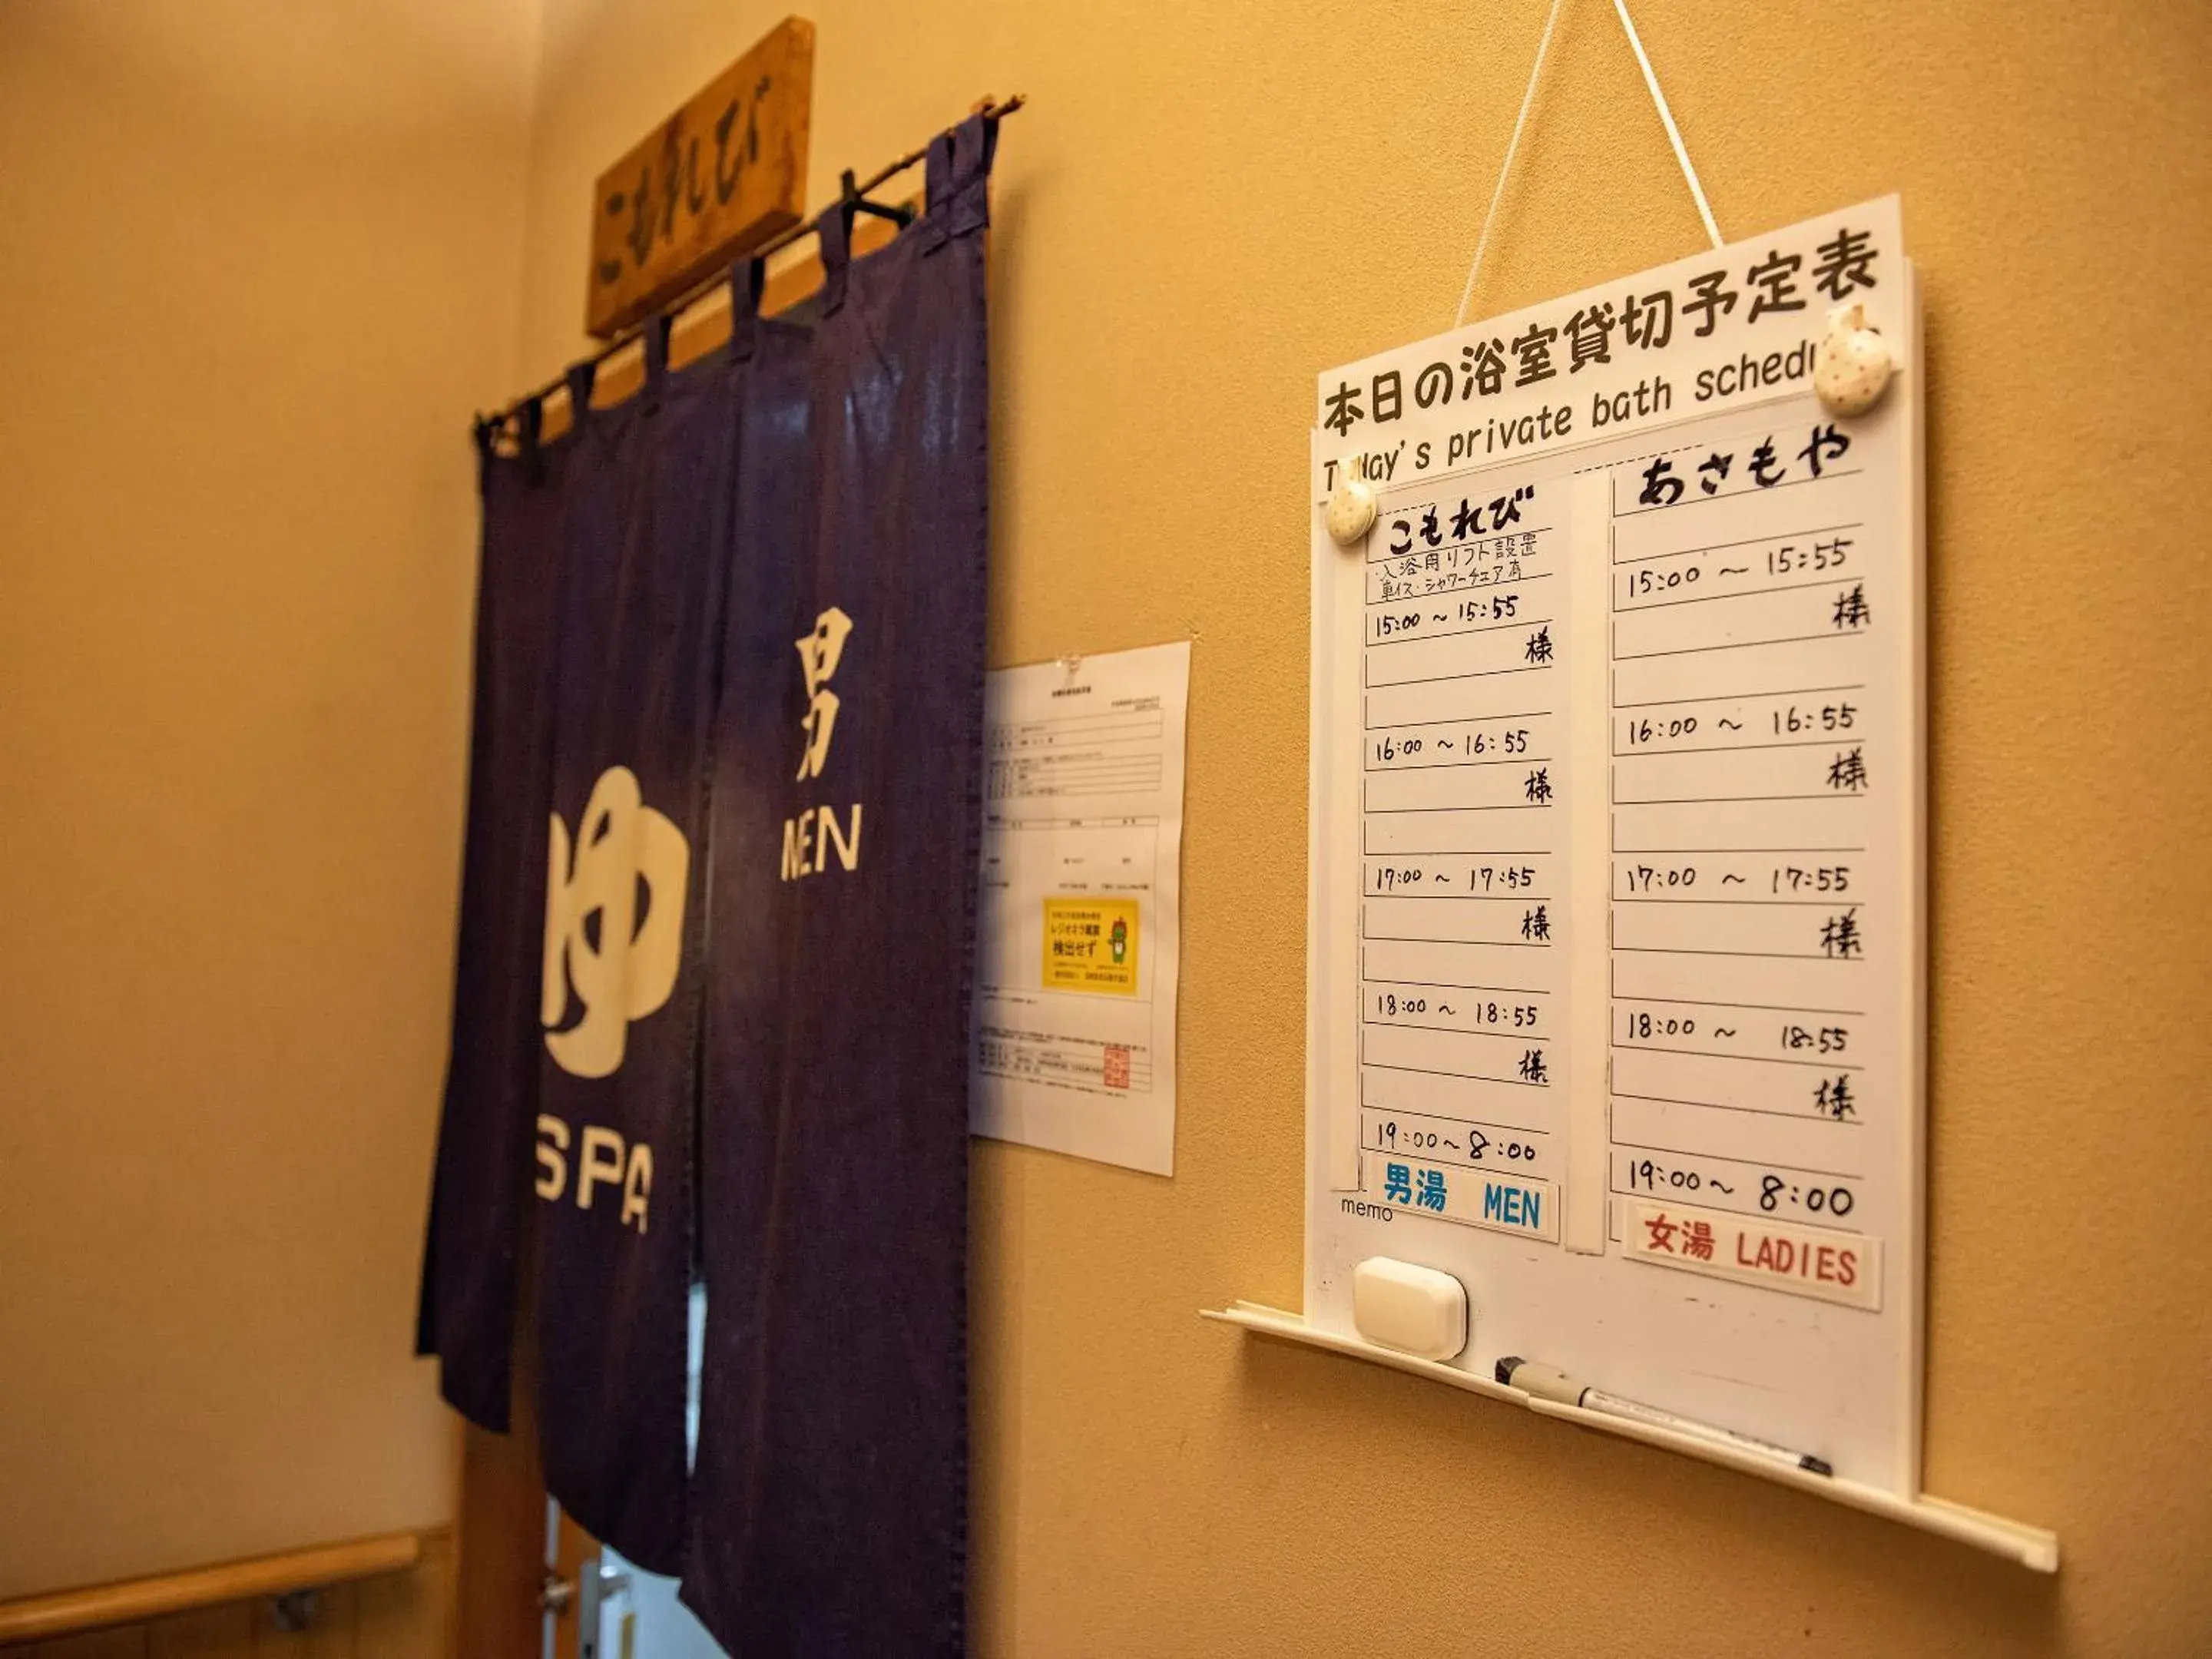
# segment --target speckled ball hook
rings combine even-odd
[[[1339,462],[1337,481],[1328,498],[1325,515],[1327,528],[1333,539],[1340,546],[1350,547],[1364,537],[1376,520],[1377,507],[1373,488],[1363,478],[1354,475],[1355,461]]]
[[[1855,301],[1829,309],[1826,330],[1815,357],[1814,385],[1825,407],[1833,415],[1850,416],[1865,413],[1881,401],[1897,368],[1897,356],[1889,343],[1866,321],[1863,305]]]

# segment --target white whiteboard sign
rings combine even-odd
[[[1464,1370],[1513,1354],[1559,1366],[1608,1391],[1826,1457],[1838,1475],[1907,1496],[1918,1489],[1923,1111],[1923,590],[1918,308],[1893,197],[1395,350],[1320,376],[1313,453],[1313,782],[1307,1321],[1350,1334],[1352,1267],[1376,1255],[1442,1267],[1465,1283],[1476,1313]],[[1860,302],[1903,364],[1887,398],[1864,416],[1832,416],[1811,391],[1814,351],[1838,302]],[[1322,503],[1347,464],[1375,482],[1381,512],[1363,544],[1340,548],[1322,527]]]

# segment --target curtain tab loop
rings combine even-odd
[[[820,257],[826,274],[822,292],[822,310],[824,316],[835,314],[844,304],[850,263],[851,209],[842,203],[825,210],[817,221]]]
[[[947,229],[950,235],[966,235],[984,228],[988,223],[988,180],[995,155],[999,123],[996,116],[981,113],[969,117],[952,131],[951,213]]]
[[[766,283],[766,259],[756,257],[734,263],[729,274],[731,319],[729,355],[732,361],[745,361],[753,356],[757,342],[759,307]]]
[[[665,385],[671,338],[674,318],[669,313],[658,313],[647,320],[643,332],[644,351],[644,407],[649,410],[659,407]]]
[[[947,240],[955,197],[954,131],[950,129],[933,137],[927,149],[925,179],[925,212],[919,228],[924,254],[934,253]]]
[[[543,401],[541,397],[532,397],[524,403],[517,413],[519,450],[529,481],[533,486],[542,481],[544,471],[544,461],[541,446],[543,426]]]
[[[565,379],[569,398],[571,428],[579,428],[585,424],[591,412],[592,399],[598,367],[597,359],[587,359],[574,364],[567,370]]]

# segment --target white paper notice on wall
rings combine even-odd
[[[1320,376],[1314,437],[1309,1322],[1350,1334],[1352,1267],[1378,1254],[1454,1273],[1481,1315],[1459,1366],[1487,1375],[1501,1356],[1541,1359],[1611,1392],[1826,1457],[1838,1475],[1907,1495],[1918,1482],[1923,1092],[1922,384],[1916,287],[1892,197],[1372,357]],[[1831,307],[1857,304],[1898,366],[1884,398],[1848,418],[1824,408],[1813,379]],[[1360,468],[1379,496],[1374,527],[1348,549],[1326,533],[1322,507],[1342,468]]]
[[[1169,1176],[1173,1168],[1181,823],[1190,644],[1181,642],[995,672],[986,677],[987,789],[979,908],[971,1127],[975,1133]]]

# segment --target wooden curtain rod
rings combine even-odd
[[[607,361],[636,341],[660,317],[678,314],[724,283],[727,273],[717,272],[701,279],[649,318],[621,332],[587,360],[596,366]],[[502,410],[482,421],[496,430],[507,428],[524,405],[551,395],[566,386],[565,374],[510,401]],[[900,173],[927,159],[927,145],[897,158],[855,187],[858,196],[866,197]],[[819,215],[781,233],[743,257],[763,258],[816,231]],[[1002,101],[981,100],[973,112],[996,119],[1014,112],[1025,106],[1025,95],[1017,93]]]

